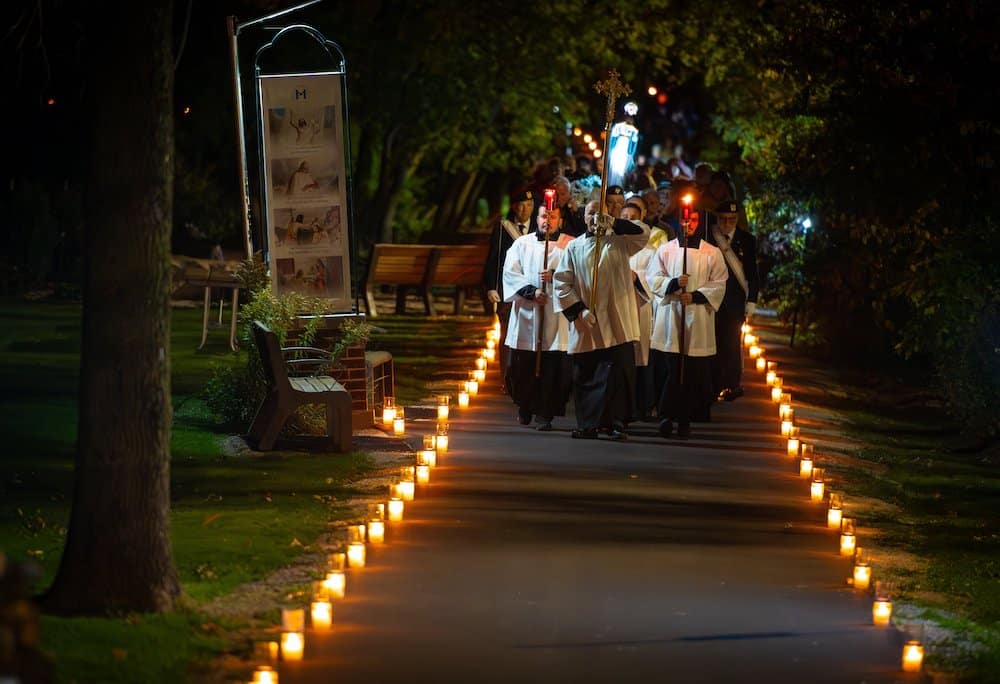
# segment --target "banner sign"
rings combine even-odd
[[[352,305],[345,155],[341,73],[259,76],[264,172],[265,218],[272,289],[277,294],[294,292],[330,299],[330,311],[350,311]]]

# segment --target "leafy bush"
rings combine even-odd
[[[241,266],[237,276],[250,293],[249,301],[240,309],[238,329],[241,362],[235,366],[216,367],[204,390],[205,402],[214,415],[226,425],[248,427],[266,393],[266,382],[262,363],[253,335],[253,325],[256,320],[266,325],[276,334],[281,345],[285,347],[290,334],[296,334],[296,345],[306,346],[313,345],[320,319],[307,315],[327,310],[327,300],[294,293],[278,295],[272,291],[265,266],[260,261],[246,261]],[[339,359],[351,345],[368,340],[372,328],[365,321],[349,321],[342,324],[340,337],[330,352],[330,367],[336,366]],[[310,432],[323,429],[325,417],[312,415],[307,406],[301,412],[302,417],[298,426],[292,425],[291,429],[304,429]]]

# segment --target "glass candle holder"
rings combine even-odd
[[[348,543],[347,554],[349,565],[352,568],[360,568],[365,566],[366,562],[366,546],[364,542],[357,541]]]
[[[799,476],[805,478],[811,478],[813,471],[813,462],[812,458],[803,455],[799,464]]]
[[[438,397],[437,414],[438,420],[447,420],[449,415],[450,397],[449,395],[441,395]]]
[[[760,358],[760,356],[762,353],[762,348],[755,344],[749,347],[748,352],[749,358],[754,359]]]
[[[892,582],[886,581],[875,581],[875,593],[873,602],[872,613],[873,624],[877,626],[886,626],[890,624],[893,610],[892,596],[894,586]]]
[[[475,365],[477,370],[487,370],[487,363],[486,359],[482,356],[476,358]]]
[[[922,664],[924,656],[924,649],[921,643],[916,640],[910,640],[903,645],[902,662],[902,671],[909,673],[919,673],[922,669]]]
[[[425,434],[422,438],[423,449],[426,450],[436,449],[436,434]]]
[[[399,522],[403,520],[404,514],[404,502],[399,497],[394,497],[389,500],[387,508],[388,510],[388,515],[390,522]]]
[[[447,422],[439,422],[437,427],[436,444],[436,449],[438,453],[446,453],[448,450],[450,442],[448,433],[449,425]],[[435,464],[429,464],[433,466]]]
[[[323,630],[329,629],[332,625],[332,605],[328,599],[316,599],[311,602],[310,610],[311,618],[311,624],[314,629]]]
[[[344,598],[346,590],[346,575],[342,569],[328,571],[325,578],[322,583],[322,587],[327,597],[334,598]]]
[[[771,390],[771,398],[772,402],[777,404],[780,403],[781,393],[781,385],[772,385]],[[776,382],[780,381],[780,378],[776,378]]]
[[[394,397],[388,396],[383,399],[382,418],[382,422],[383,426],[391,428],[396,416],[396,406],[394,401]]]
[[[397,407],[395,417],[393,421],[393,434],[398,436],[405,434],[405,413],[403,407]]]
[[[829,506],[827,516],[827,525],[829,529],[841,529],[842,523],[842,512],[843,501],[841,493],[830,493],[829,500]]]
[[[426,465],[432,467],[436,467],[437,454],[437,450],[429,449],[425,449],[417,452],[417,465]]]
[[[772,369],[768,369],[766,373],[765,378],[766,385],[770,387],[773,386],[774,381],[777,376],[777,371]],[[768,366],[769,365],[774,362],[768,362]]]
[[[484,350],[484,357],[487,361],[491,363],[495,361],[496,357],[496,352],[495,348],[488,348]]]
[[[416,483],[422,485],[426,485],[430,483],[430,466],[425,464],[416,466]]]
[[[281,634],[281,658],[285,661],[301,661],[303,657],[304,647],[304,632],[293,632],[283,631]]]
[[[763,356],[759,356],[756,360],[755,367],[758,372],[764,372],[766,368],[766,360]]]
[[[384,522],[381,518],[369,520],[367,529],[369,542],[379,544],[384,542],[385,536],[385,526]]]
[[[810,495],[812,503],[819,503],[823,501],[825,490],[825,468],[813,467],[811,476]]]
[[[787,453],[789,456],[796,457],[799,453],[800,441],[799,436],[800,432],[800,428],[796,427],[792,427],[790,430],[787,442]]]
[[[284,631],[299,632],[304,631],[305,620],[304,615],[304,609],[299,608],[295,609],[282,608],[281,610],[282,630]]]
[[[861,547],[856,547],[853,574],[853,585],[856,590],[863,591],[869,588],[871,580],[871,568],[867,551]]]
[[[841,556],[849,557],[853,557],[856,546],[855,526],[855,522],[853,518],[843,518],[841,524],[840,547],[840,552]]]
[[[794,420],[794,411],[790,402],[790,394],[787,401],[783,393],[781,401],[779,404],[779,420]]]
[[[790,436],[791,430],[794,426],[794,422],[792,418],[788,417],[780,421],[780,428],[781,436],[787,438]]]
[[[466,388],[458,393],[458,406],[461,408],[468,408],[470,401],[470,395]]]
[[[480,383],[485,382],[486,374],[485,370],[481,370],[477,369],[477,370],[472,371],[473,375],[473,379]]]
[[[254,673],[254,677],[251,684],[279,684],[279,673],[269,666],[258,666]],[[277,642],[269,642],[275,644],[275,651],[277,651]]]
[[[328,568],[331,570],[343,570],[346,566],[346,555],[343,551],[334,553],[328,554],[327,559]]]

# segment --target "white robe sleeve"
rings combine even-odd
[[[646,280],[650,289],[654,295],[664,301],[667,296],[667,288],[671,280],[675,277],[668,272],[667,262],[670,245],[670,243],[659,248],[649,262],[646,273]]]
[[[718,311],[724,298],[728,276],[728,272],[722,253],[716,248],[711,251],[708,256],[708,281],[696,290],[705,296],[712,311]]]
[[[560,259],[559,264],[554,273],[553,280],[555,299],[554,305],[556,311],[561,312],[581,301],[576,289],[576,283],[579,276],[576,272],[576,258],[580,252],[574,241],[569,244]]]
[[[518,290],[528,285],[537,287],[536,283],[525,275],[521,259],[522,245],[516,241],[507,252],[503,267],[502,278],[504,297],[505,301],[512,302],[516,299]]]

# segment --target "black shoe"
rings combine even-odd
[[[628,437],[623,427],[614,427],[608,432],[609,438],[613,441],[626,441]]]
[[[519,409],[518,413],[517,418],[518,423],[522,425],[528,425],[531,423],[532,415],[531,413]]]
[[[677,436],[680,438],[686,438],[690,437],[691,432],[689,423],[679,423],[677,430]]]
[[[659,433],[661,437],[668,438],[670,437],[673,431],[673,423],[669,419],[665,419],[659,422]]]
[[[574,429],[571,434],[572,438],[577,439],[598,439],[598,432],[596,428],[588,428],[586,429]]]
[[[739,386],[729,391],[729,397],[726,398],[726,401],[733,401],[738,398],[744,396],[744,390],[742,386]]]
[[[553,430],[551,420],[544,420],[535,428],[539,431],[547,432]]]

